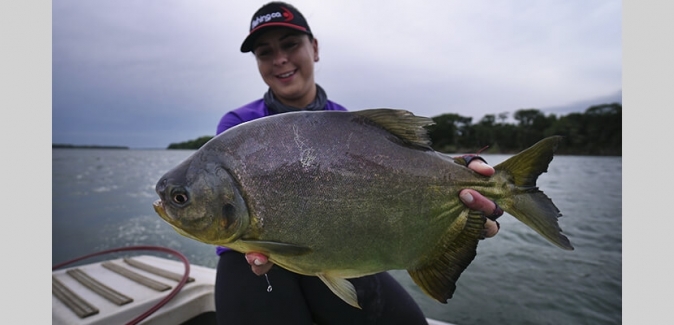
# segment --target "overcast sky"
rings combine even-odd
[[[473,118],[475,124],[485,115],[533,108],[563,116],[571,110],[583,111],[590,105],[621,101],[622,85],[622,6],[619,0],[567,1],[513,0],[433,1],[340,1],[291,1],[305,16],[319,43],[320,60],[316,66],[316,80],[326,91],[329,98],[352,110],[380,107],[405,108],[419,115],[431,117],[446,113],[455,113]],[[214,135],[217,123],[224,113],[261,97],[267,88],[260,77],[252,54],[239,52],[240,44],[247,34],[251,16],[265,1],[194,0],[190,1],[152,0],[60,0],[52,2],[52,143],[119,145],[135,148],[160,148],[206,135]]]

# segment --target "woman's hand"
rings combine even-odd
[[[485,237],[488,238],[495,236],[499,230],[500,225],[494,220],[504,213],[503,212],[492,200],[488,199],[475,190],[469,189],[465,189],[460,192],[460,199],[466,206],[473,210],[480,211],[489,216],[485,224]],[[245,255],[246,260],[251,266],[252,271],[258,276],[266,274],[270,270],[273,265],[264,254],[252,252]],[[494,168],[487,164],[482,159],[472,159],[469,163],[467,167],[485,176],[491,176],[495,172]]]
[[[499,230],[500,226],[495,220],[503,214],[503,212],[492,200],[488,199],[475,190],[469,189],[465,189],[460,192],[460,199],[470,209],[483,212],[488,217],[485,223],[485,237],[488,238],[495,236]],[[472,159],[467,167],[485,176],[489,176],[494,175],[495,169],[480,159]]]
[[[258,276],[266,274],[270,270],[273,265],[274,264],[268,261],[268,257],[260,253],[251,252],[246,254],[245,257],[247,261],[251,266],[252,271]]]

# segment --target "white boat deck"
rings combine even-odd
[[[140,255],[130,258],[122,258],[53,270],[52,324],[58,325],[97,324],[161,324],[168,325],[215,324],[214,315],[214,295],[215,269],[190,264],[189,279],[179,291],[175,291],[184,275],[185,267],[182,262],[150,255]],[[429,325],[453,325],[448,323],[427,318]],[[157,309],[156,305],[170,295],[174,295],[165,305]],[[154,313],[141,320],[137,318],[155,308]],[[69,307],[64,301],[68,302],[73,307]]]
[[[146,287],[104,266],[104,262],[56,270],[52,272],[53,277],[96,309],[96,313],[84,317],[80,317],[58,298],[52,294],[52,324],[125,324],[146,312],[169,295],[178,284],[180,279],[176,280],[157,275],[130,265],[120,258],[108,261],[117,267],[146,277],[164,285],[166,289]],[[214,269],[194,265],[190,265],[190,277],[195,280],[186,283],[177,295],[166,304],[140,323],[144,324],[181,324],[200,314],[215,311],[213,292],[215,275]],[[120,305],[105,298],[78,281],[66,271],[78,269],[97,281],[122,294],[133,301]],[[180,276],[184,275],[184,266],[181,262],[148,255],[142,255],[131,258],[131,260],[141,262],[176,274]]]

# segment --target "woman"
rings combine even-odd
[[[293,273],[268,262],[266,256],[256,253],[243,254],[218,246],[220,258],[217,269],[215,296],[217,320],[221,324],[427,324],[424,315],[409,294],[386,272],[349,280],[356,288],[361,309],[354,308],[341,300],[317,277],[305,276]],[[346,110],[343,106],[328,100],[325,91],[314,81],[314,63],[319,61],[318,41],[314,37],[303,15],[291,5],[283,2],[270,2],[262,7],[253,15],[249,34],[241,46],[241,53],[253,52],[257,62],[260,75],[269,88],[264,97],[225,114],[221,119],[217,128],[218,134],[238,124],[269,115],[300,110]],[[462,201],[472,209],[482,211],[491,216],[485,225],[485,237],[493,237],[498,231],[498,224],[494,220],[504,212],[493,203],[473,190],[467,189],[461,192]],[[494,169],[478,157],[467,157],[469,168],[488,176],[494,173]]]

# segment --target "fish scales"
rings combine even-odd
[[[546,170],[559,139],[551,138],[499,167],[493,177],[480,176],[448,156],[431,149],[424,126],[433,121],[401,110],[374,109],[354,112],[323,111],[286,113],[243,123],[215,137],[181,164],[166,174],[157,184],[157,192],[161,199],[154,204],[158,214],[181,234],[206,243],[226,246],[242,252],[262,252],[278,265],[296,273],[319,276],[334,293],[358,308],[352,286],[345,279],[393,269],[407,269],[417,284],[428,294],[442,302],[452,296],[457,278],[473,259],[485,218],[469,211],[458,198],[459,190],[472,188],[493,199],[507,211],[562,248],[573,249],[557,224],[559,212],[552,202],[534,186],[536,178]],[[532,163],[535,168],[519,165]]]
[[[407,268],[410,260],[433,248],[437,241],[453,220],[446,218],[435,221],[434,233],[428,233],[428,225],[448,203],[459,206],[458,188],[446,180],[454,163],[431,150],[420,151],[417,147],[401,146],[400,141],[378,126],[369,124],[351,116],[339,114],[308,114],[301,118],[285,115],[272,123],[256,126],[257,133],[247,132],[248,128],[229,134],[233,141],[224,136],[221,143],[238,143],[245,147],[250,142],[263,143],[266,148],[236,160],[243,163],[234,176],[245,190],[244,195],[251,211],[261,211],[255,217],[265,220],[263,228],[250,230],[257,233],[257,239],[290,243],[313,248],[311,256],[292,257],[293,268],[300,273],[312,274],[322,269],[359,268],[362,263],[371,261],[373,255],[388,256],[388,260],[380,265],[364,271],[370,273],[390,269]],[[392,242],[407,250],[394,255],[390,254]],[[345,138],[343,129],[328,126],[349,124],[349,133]],[[237,152],[241,149],[236,145],[226,147],[228,151]],[[308,150],[313,157],[308,165],[305,160]],[[348,245],[344,244],[345,234],[349,239]],[[236,141],[240,137],[245,137],[246,141]],[[315,260],[321,260],[318,268]]]

